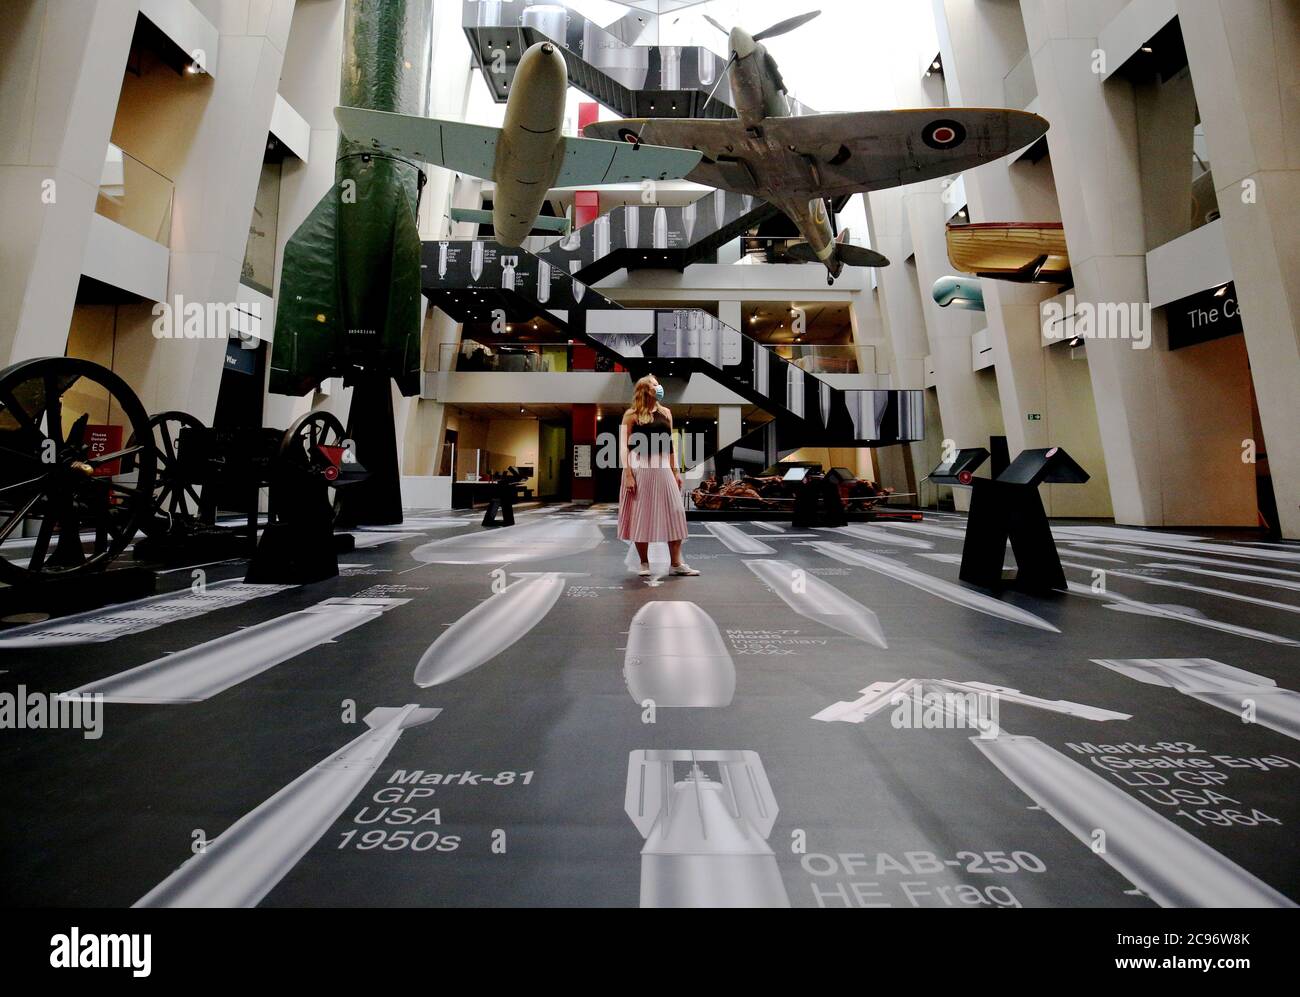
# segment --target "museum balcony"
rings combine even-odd
[[[170,178],[110,142],[107,148],[95,208],[97,214],[165,246],[170,244],[172,216],[175,194],[175,184]]]
[[[161,300],[165,297],[169,268],[175,186],[171,179],[112,143],[107,148],[93,215],[82,260],[82,274],[104,286],[148,300]]]

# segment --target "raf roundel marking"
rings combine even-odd
[[[621,128],[618,133],[620,139],[632,145],[639,145],[641,140],[638,134],[630,129],[626,128]]]
[[[965,141],[966,135],[966,130],[959,122],[948,120],[937,120],[928,124],[922,131],[922,138],[926,145],[934,149],[945,150],[957,147]]]

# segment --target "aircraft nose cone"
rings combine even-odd
[[[755,51],[757,44],[749,33],[737,27],[732,29],[729,35],[729,47],[738,59],[742,59],[750,55]]]

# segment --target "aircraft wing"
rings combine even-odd
[[[491,180],[495,162],[497,141],[502,131],[498,128],[403,114],[340,106],[333,113],[347,139],[399,156],[440,166],[454,171]]]
[[[335,116],[346,138],[390,153],[483,178],[492,178],[501,129],[467,123],[349,107],[335,107]],[[701,158],[698,151],[619,141],[567,137],[563,139],[563,160],[553,187],[591,186],[654,179],[677,179],[691,172]]]
[[[584,137],[615,140],[625,144],[646,143],[696,151],[702,154],[700,161],[685,177],[690,180],[741,194],[758,194],[760,185],[753,170],[740,156],[749,155],[745,143],[748,137],[737,119],[662,119],[627,119],[596,122],[584,127]]]
[[[701,154],[694,150],[585,137],[565,137],[563,162],[553,187],[568,187],[633,182],[645,179],[678,179],[686,176],[700,162]]]
[[[953,174],[998,159],[1031,144],[1046,132],[1049,122],[1035,114],[1009,109],[939,108],[822,114],[768,119],[765,123],[768,141],[805,156],[819,176],[813,183],[813,193],[829,196],[877,190]]]
[[[1048,122],[1033,113],[1005,109],[939,108],[820,114],[766,119],[763,124],[767,149],[756,148],[739,120],[633,119],[600,122],[585,126],[585,136],[655,143],[702,151],[704,158],[687,179],[740,193],[761,194],[775,183],[801,196],[835,196],[885,188],[953,174],[997,159],[1032,143],[1047,131]],[[808,183],[794,192],[789,183],[788,163],[782,163],[770,183],[764,179],[764,159],[792,152],[802,156],[809,166]]]

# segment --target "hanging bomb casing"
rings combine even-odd
[[[358,374],[392,376],[404,397],[419,393],[421,382],[421,243],[417,227],[417,209],[424,176],[416,164],[369,148],[339,135],[334,184],[288,241],[285,251],[271,360],[270,391],[301,397],[326,378]],[[432,18],[432,0],[346,0],[340,105],[411,114],[422,114],[429,71],[427,40]]]

